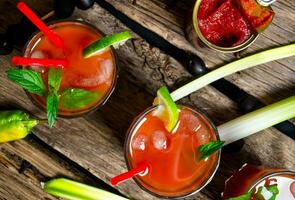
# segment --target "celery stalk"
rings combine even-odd
[[[42,184],[43,188],[44,191],[50,194],[55,196],[60,197],[71,200],[127,200],[127,199],[109,192],[90,186],[70,180],[62,178],[57,178],[59,179],[54,179]]]
[[[184,97],[205,86],[217,80],[234,73],[254,66],[275,60],[284,58],[295,55],[295,43],[284,46],[275,48],[257,53],[241,59],[232,62],[223,66],[187,84],[183,86],[171,93],[171,96],[174,101],[176,101]]]
[[[222,125],[218,126],[218,130],[220,138],[220,140],[225,141],[225,145],[231,143],[248,136],[279,123],[292,118],[295,117],[295,95],[280,101],[276,103],[266,106],[265,107],[244,115],[226,123]]]

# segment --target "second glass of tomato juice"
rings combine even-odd
[[[117,71],[116,58],[114,50],[112,47],[97,55],[92,56],[88,58],[84,58],[82,53],[83,49],[92,43],[102,38],[103,34],[93,26],[84,22],[78,21],[64,21],[50,24],[49,28],[55,32],[64,42],[64,49],[56,48],[49,39],[40,32],[34,35],[25,47],[24,57],[47,59],[66,59],[70,62],[68,67],[63,68],[62,81],[60,86],[59,93],[68,93],[68,98],[63,98],[59,104],[58,115],[62,117],[76,117],[94,110],[105,103],[115,87],[117,76]],[[43,109],[46,109],[46,97],[28,93],[31,98],[37,105]],[[32,69],[41,73],[43,81],[47,86],[48,72],[48,68],[36,66],[31,66]],[[74,89],[83,89],[77,92],[85,91],[90,92],[81,99],[78,93],[73,93]]]
[[[200,146],[209,142],[219,140],[216,128],[206,116],[200,112],[185,106],[178,106],[179,118],[177,125],[172,132],[168,132],[162,120],[153,114],[158,107],[151,107],[138,116],[133,122],[128,131],[125,143],[125,157],[129,171],[139,166],[143,163],[149,163],[150,167],[149,172],[141,176],[135,176],[134,179],[141,188],[155,196],[163,198],[183,198],[195,194],[208,184],[213,177],[219,165],[220,157],[220,150],[204,160],[200,159],[200,155],[197,150]]]

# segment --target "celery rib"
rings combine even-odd
[[[220,140],[225,141],[225,145],[229,144],[238,140],[244,138],[262,130],[272,126],[281,122],[295,117],[295,95],[290,97],[273,104],[269,105],[257,110],[250,113],[244,115],[228,122],[222,125],[218,126],[218,131],[220,138]]]
[[[128,199],[103,190],[101,189],[90,186],[64,178],[57,178],[59,179],[54,179],[42,184],[43,190],[48,193],[55,196],[65,198],[69,200],[128,200]]]
[[[217,80],[234,73],[240,71],[244,70],[248,68],[268,62],[288,57],[295,55],[295,43],[284,46],[275,48],[257,53],[238,60],[234,61],[219,68],[193,81],[183,86],[171,93],[171,96],[174,101],[176,101],[186,96],[207,85]]]

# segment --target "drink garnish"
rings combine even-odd
[[[179,117],[179,110],[177,106],[171,97],[167,87],[163,86],[157,92],[157,96],[154,101],[153,105],[157,105],[158,106],[154,112],[153,111],[153,115],[158,117],[159,118],[164,122],[166,130],[169,132],[171,132],[177,124]]]
[[[277,184],[273,184],[275,185],[265,186],[260,186],[256,192],[247,192],[247,193],[240,196],[227,199],[228,200],[253,200],[251,199],[258,200],[276,200],[277,195],[279,194],[279,190]]]
[[[210,141],[209,143],[201,145],[198,149],[200,156],[199,155],[199,160],[202,160],[207,158],[214,153],[219,150],[223,147],[225,142],[223,141]]]
[[[48,72],[48,93],[46,101],[47,101],[46,108],[47,115],[49,128],[53,126],[55,121],[56,121],[58,110],[58,101],[59,103],[58,95],[58,91],[61,83],[62,77],[62,70],[58,69],[56,69],[51,68]]]
[[[272,104],[251,112],[218,126],[217,128],[221,140],[225,141],[225,145],[229,144],[238,140],[246,137],[267,128],[289,119],[295,118],[295,95]]]
[[[107,50],[111,45],[116,46],[125,43],[128,39],[132,38],[132,36],[128,31],[124,31],[126,32],[123,32],[107,36],[96,41],[91,44],[85,48],[84,47],[83,54],[84,58],[88,58],[94,55],[96,55],[102,53]]]
[[[54,67],[59,68],[68,67],[69,63],[67,60],[63,59],[52,59],[34,58],[29,58],[14,56],[12,59],[12,63],[16,65],[29,66],[35,66],[50,67]]]
[[[91,200],[89,199],[98,200],[128,200],[125,198],[98,188],[74,181],[68,179],[62,178],[57,178],[59,179],[54,179],[49,181],[45,183],[41,183],[41,185],[44,191],[54,196],[63,198],[71,200]]]
[[[4,142],[8,142],[21,139],[27,136],[31,131],[39,122],[38,120],[33,118],[28,114],[22,111],[18,110],[13,110],[9,111],[0,111],[0,143]]]
[[[111,185],[115,186],[116,185],[132,178],[137,175],[139,175],[143,176],[147,174],[148,174],[151,169],[151,165],[147,163],[143,163],[134,168],[127,172],[121,174],[112,178],[111,179],[110,181]]]
[[[75,88],[66,88],[62,93],[60,97],[60,102],[62,106],[63,107],[69,109],[77,109],[82,108],[87,105],[93,102],[99,98],[102,97],[102,94],[97,92],[93,92],[81,89]]]
[[[265,63],[295,55],[295,43],[294,43],[280,47],[278,47],[260,52],[240,59],[227,64],[209,73],[208,73],[201,77],[179,88],[171,93],[172,100],[176,101],[194,92],[215,81],[222,78],[234,73]]]
[[[40,96],[44,96],[45,94],[46,88],[44,84],[40,73],[37,72],[32,70],[16,69],[10,69],[6,71],[8,79],[9,79],[22,87],[26,90],[31,93],[36,94]]]

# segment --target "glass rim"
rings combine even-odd
[[[269,172],[265,174],[260,177],[259,178],[258,180],[253,182],[253,184],[251,184],[248,190],[249,191],[250,191],[254,188],[257,186],[255,185],[257,185],[264,180],[273,176],[281,174],[291,174],[295,176],[295,171],[288,170],[286,169],[276,169],[276,170]]]
[[[207,180],[198,187],[193,190],[189,193],[177,196],[166,196],[158,194],[152,191],[151,191],[142,185],[138,179],[138,178],[134,177],[132,178],[141,189],[154,196],[165,199],[180,199],[188,197],[194,195],[200,191],[211,182],[218,169],[220,164],[221,154],[221,150],[219,150],[218,153],[217,159],[216,159],[214,168],[211,173]],[[125,137],[124,148],[124,154],[125,160],[127,167],[128,171],[132,169],[131,164],[128,157],[130,152],[129,151],[129,147],[131,139],[132,134],[134,131],[134,129],[139,122],[149,113],[154,110],[157,106],[151,106],[146,109],[133,119],[133,120],[127,131],[127,133]],[[218,129],[207,115],[207,114],[199,110],[186,105],[179,105],[180,107],[184,107],[190,109],[190,110],[199,114],[206,119],[212,129],[213,130],[217,140],[221,139],[219,138]]]
[[[251,34],[249,38],[242,43],[236,46],[232,47],[222,47],[214,44],[207,40],[203,34],[202,33],[199,27],[197,17],[198,11],[202,0],[196,0],[195,4],[194,5],[192,17],[193,29],[194,31],[203,43],[208,47],[217,51],[224,53],[233,53],[241,51],[245,49],[255,42],[259,35],[258,33]]]
[[[71,114],[73,113],[67,115],[58,113],[58,117],[65,118],[73,118],[80,117],[84,115],[89,114],[94,112],[103,106],[104,106],[114,91],[117,84],[117,81],[119,74],[118,58],[115,50],[112,45],[110,48],[112,56],[112,58],[114,61],[114,67],[113,78],[111,86],[109,90],[99,102],[90,108],[86,110],[79,111],[76,113]],[[99,34],[104,37],[106,34],[104,33],[99,29],[95,26],[83,20],[67,19],[65,20],[56,20],[45,24],[49,27],[51,27],[57,24],[68,23],[78,24],[90,27],[92,29]],[[24,46],[22,54],[23,54],[25,58],[27,53],[28,48],[36,37],[40,37],[45,34],[43,34],[40,30],[36,30],[38,31],[33,32]],[[35,105],[44,112],[46,108],[46,107],[42,105],[32,97],[31,93],[27,92],[29,91],[24,90],[31,101]]]

